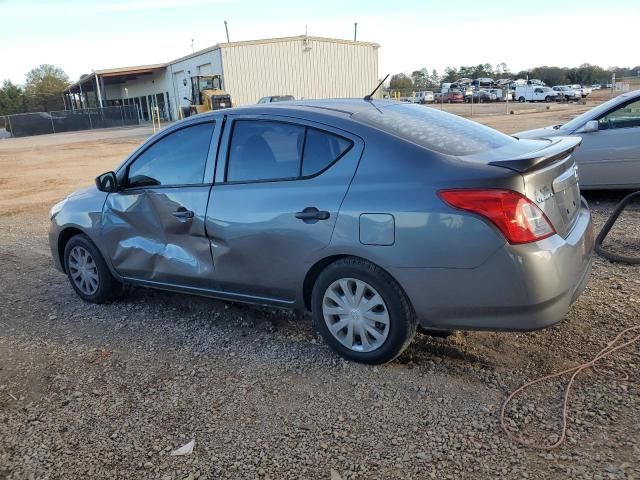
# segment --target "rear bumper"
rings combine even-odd
[[[405,290],[415,310],[421,325],[425,328],[483,330],[533,330],[548,327],[563,320],[570,306],[578,297],[588,282],[591,266],[595,236],[588,206],[583,202],[578,218],[567,238],[556,235],[535,243],[523,245],[504,245],[481,266],[471,269],[429,268],[391,268],[391,272]]]

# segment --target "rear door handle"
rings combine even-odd
[[[302,211],[295,214],[296,218],[306,221],[319,220],[326,220],[330,218],[330,213],[327,211],[321,211],[314,207],[307,207]]]
[[[179,207],[174,213],[173,211],[173,216],[177,217],[178,218],[189,218],[189,219],[194,217],[194,212],[183,207]]]

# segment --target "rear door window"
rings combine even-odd
[[[305,130],[303,126],[274,121],[238,120],[234,122],[227,164],[226,180],[230,182],[240,182],[298,178],[300,170]]]
[[[308,176],[317,174],[326,168],[346,153],[351,147],[353,143],[348,139],[329,133],[308,127],[304,147],[304,153],[301,176]]]
[[[468,155],[499,148],[518,141],[512,137],[480,124],[436,109],[415,105],[394,105],[379,109],[373,108],[354,113],[353,118],[433,151],[449,155],[461,156]]]

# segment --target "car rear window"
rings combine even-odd
[[[468,155],[499,148],[517,140],[498,131],[467,119],[429,107],[414,105],[392,105],[379,110],[375,108],[364,110],[354,114],[353,118],[434,151],[445,154],[459,156]]]

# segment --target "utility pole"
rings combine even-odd
[[[358,23],[356,22],[354,22],[354,42],[357,41],[357,31]]]
[[[228,24],[227,20],[224,20],[225,29],[227,42],[228,43],[230,42],[228,28]]]

